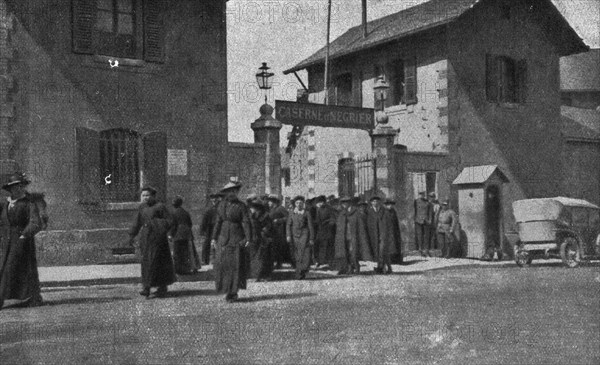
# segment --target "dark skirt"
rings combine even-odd
[[[173,245],[173,259],[174,263],[175,271],[178,275],[187,275],[195,273],[200,267],[197,254],[194,246],[193,241],[183,240],[176,240]]]
[[[141,258],[142,284],[145,287],[158,287],[170,285],[175,282],[175,275],[172,257],[166,236],[162,239],[151,239],[147,238],[145,241],[140,243]]]
[[[248,264],[246,258],[247,252],[238,244],[231,243],[224,246],[217,246],[215,252],[215,262],[214,266],[215,276],[215,284],[217,292],[230,295],[237,294],[239,289],[246,289],[247,282]]]
[[[35,247],[34,239],[18,240],[19,234],[11,234],[10,241],[5,243],[6,246],[3,251],[1,256],[2,260],[0,268],[0,309],[5,300],[11,299],[22,300],[28,300],[33,304],[38,304],[42,302]]]

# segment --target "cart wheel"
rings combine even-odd
[[[529,267],[533,259],[532,255],[527,251],[522,249],[517,245],[515,245],[515,249],[514,256],[516,264],[521,267]]]
[[[560,255],[562,260],[568,267],[573,268],[578,266],[580,261],[580,255],[577,242],[573,237],[566,237],[562,242],[560,246]]]

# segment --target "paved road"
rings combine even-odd
[[[387,276],[363,275],[356,277],[339,277],[326,273],[312,273],[307,281],[285,280],[267,283],[250,283],[249,289],[241,292],[242,302],[230,304],[214,293],[212,281],[180,282],[173,285],[169,298],[146,300],[137,294],[138,286],[130,284],[63,288],[45,288],[43,292],[47,305],[37,308],[0,310],[0,354],[1,364],[303,364],[599,364],[600,306],[599,298],[600,276],[598,263],[574,269],[563,268],[559,263],[543,263],[527,269],[518,268],[513,265],[447,268],[420,272],[416,271]],[[292,273],[281,273],[280,278],[288,278]]]

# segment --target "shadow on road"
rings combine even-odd
[[[70,298],[55,300],[45,300],[43,306],[52,306],[70,304],[93,304],[108,303],[120,301],[132,300],[132,297],[123,297],[119,296],[117,297],[100,298],[94,297],[74,298]]]
[[[273,300],[280,300],[295,299],[299,298],[316,296],[316,293],[293,293],[291,294],[279,294],[265,295],[250,297],[243,297],[238,299],[237,302],[247,303],[254,302]]]
[[[197,296],[218,295],[218,293],[214,290],[173,290],[168,292],[166,297],[169,298],[188,297]]]

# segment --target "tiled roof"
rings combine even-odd
[[[600,90],[600,49],[593,49],[588,52],[560,58],[560,71],[561,91],[567,91]]]
[[[469,166],[465,167],[459,175],[453,182],[452,184],[456,185],[469,184],[481,184],[485,182],[495,173],[497,173],[500,179],[505,182],[509,182],[508,178],[505,175],[498,167],[497,165],[481,165],[479,166]]]
[[[346,55],[351,54],[402,38],[441,25],[449,23],[456,19],[478,3],[487,0],[432,0],[421,4],[367,23],[368,35],[364,38],[362,25],[355,26],[330,43],[330,60]],[[566,31],[570,43],[567,48],[569,54],[587,50],[587,47],[550,1],[546,0],[558,15],[558,18],[553,17],[544,21],[548,22],[550,29],[561,29]],[[326,55],[326,46],[292,68],[284,71],[285,74],[301,70],[313,65],[323,63]]]
[[[592,109],[586,109],[563,106],[561,108],[561,131],[564,137],[569,138],[592,140],[600,140],[600,111]]]

